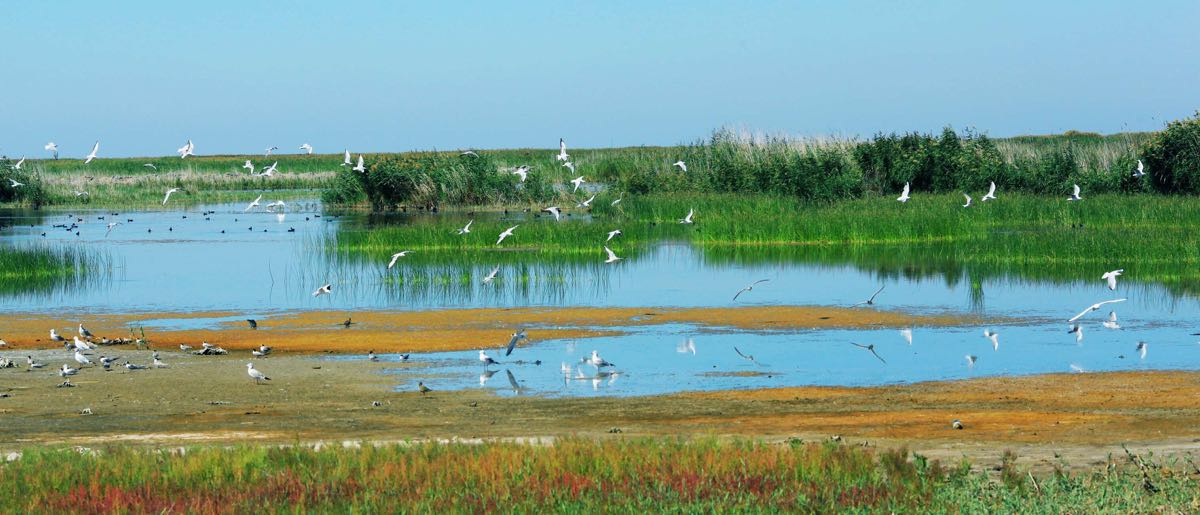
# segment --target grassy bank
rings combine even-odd
[[[212,447],[160,452],[115,448],[83,453],[73,450],[31,450],[15,462],[0,464],[0,501],[16,511],[88,512],[147,512],[444,511],[673,511],[941,511],[1152,511],[1166,507],[1187,511],[1200,505],[1191,471],[1183,463],[1160,464],[1141,457],[1111,459],[1108,468],[1081,474],[1060,473],[1039,477],[1022,472],[1006,455],[995,479],[971,470],[968,464],[943,465],[903,451],[873,451],[849,446],[809,444],[773,445],[744,442],[649,440],[564,440],[548,446],[505,444],[426,444],[355,448]]]
[[[74,248],[50,248],[39,246],[24,246],[0,245],[0,295],[14,295],[34,293],[43,293],[66,289],[89,281],[102,279],[110,270],[110,264],[105,256],[89,254]]]
[[[495,264],[539,264],[594,266],[601,262],[607,232],[618,228],[624,233],[607,244],[626,259],[635,260],[655,241],[685,241],[694,244],[710,260],[744,263],[793,262],[859,266],[885,275],[942,276],[950,282],[1008,276],[1057,281],[1098,278],[1103,271],[1126,267],[1125,278],[1137,282],[1164,284],[1176,292],[1200,293],[1200,206],[1188,198],[1151,195],[1099,195],[1068,203],[1065,198],[1014,194],[1000,190],[999,199],[962,208],[962,195],[917,195],[907,203],[875,198],[814,205],[789,196],[683,194],[632,196],[613,208],[605,195],[590,213],[579,211],[566,221],[554,222],[553,218],[478,217],[467,236],[455,232],[470,216],[425,216],[402,224],[342,227],[330,251],[344,259],[385,263],[394,251],[415,250],[390,275],[403,276],[410,265],[491,266]],[[520,224],[513,236],[497,247],[495,238],[503,229]],[[676,223],[694,208],[695,225]]]

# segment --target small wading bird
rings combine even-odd
[[[620,197],[610,203],[610,206],[617,206],[623,200],[623,196],[621,197]]]
[[[1073,190],[1072,194],[1068,197],[1067,201],[1078,201],[1082,200],[1080,193],[1081,192],[1080,187],[1076,184],[1073,185]]]
[[[482,284],[489,284],[494,280],[498,273],[500,266],[496,265],[482,280]]]
[[[319,297],[319,296],[331,293],[332,289],[332,284],[327,284],[316,289],[312,294],[312,297]]]
[[[1081,325],[1076,323],[1072,325],[1067,334],[1075,334],[1077,343],[1081,343],[1083,339],[1083,331]]]
[[[1144,170],[1144,165],[1142,160],[1138,159],[1136,169],[1133,173],[1133,177],[1139,178],[1145,175]]]
[[[994,182],[990,182],[989,190],[985,196],[980,200],[983,202],[996,199],[995,193],[996,191],[996,186]]]
[[[688,213],[684,218],[679,220],[678,224],[693,224],[694,208],[690,208]]]
[[[672,166],[680,168],[682,172],[687,172],[687,167],[684,161],[682,160],[678,160],[678,161],[672,164]]]
[[[1114,311],[1110,311],[1110,315],[1106,321],[1102,322],[1102,326],[1108,329],[1117,330],[1122,329],[1121,325],[1117,322],[1117,315]]]
[[[761,283],[767,282],[771,279],[760,279],[750,284],[736,292],[731,301],[736,301],[741,294],[748,292],[753,291],[755,286]]]
[[[369,350],[367,357],[367,360],[370,361],[375,362],[379,360],[378,355],[377,357],[373,350]]]
[[[604,246],[604,250],[607,256],[607,257],[604,263],[608,264],[615,263],[623,258],[617,256],[608,246]]]
[[[994,351],[998,351],[998,333],[989,329],[985,329],[983,333],[984,336],[991,341]]]
[[[1085,309],[1078,314],[1068,320],[1068,322],[1074,322],[1091,312],[1099,310],[1103,305],[1122,302],[1126,301],[1128,299],[1123,298],[1119,299],[1104,301],[1094,304]]]
[[[1102,279],[1107,281],[1108,288],[1111,290],[1115,290],[1117,285],[1117,277],[1123,274],[1123,269],[1119,269],[1111,271],[1102,274]]]
[[[910,184],[906,182],[903,188],[901,195],[896,200],[900,202],[905,203],[910,199]]]
[[[93,362],[85,355],[78,349],[74,351],[74,357],[75,361],[81,365],[93,365]]]
[[[606,243],[610,241],[616,236],[620,235],[623,233],[618,229],[608,232],[607,235]]]
[[[576,192],[582,184],[587,182],[584,176],[579,176],[569,181],[574,185],[572,193]],[[574,171],[573,166],[571,171]]]
[[[552,206],[542,209],[541,211],[549,213],[553,215],[556,221],[560,221],[561,217],[561,209],[556,206]]]
[[[855,346],[867,350],[878,359],[883,363],[886,364],[886,362],[875,350],[874,344],[863,345],[853,342],[848,342]]]
[[[181,158],[185,158],[189,156],[195,156],[194,151],[194,145],[190,138],[184,146],[179,148],[176,152],[179,153]]]
[[[174,193],[179,191],[179,189],[177,188],[172,188],[168,190],[167,190],[165,194],[165,196],[162,202],[162,205],[166,205],[169,200],[170,196]]]
[[[253,363],[247,363],[247,372],[250,377],[254,380],[256,384],[260,384],[264,380],[269,381],[272,379],[263,373],[255,368]]]
[[[517,175],[522,183],[526,181],[529,169],[531,169],[526,165],[518,166],[514,171],[510,172],[514,175]]]
[[[567,152],[567,148],[564,139],[560,138],[560,152],[554,157],[558,161],[567,161],[570,157]]]
[[[63,364],[59,372],[59,375],[64,378],[78,374],[79,369],[69,367],[67,364]]]
[[[500,363],[487,355],[485,351],[481,350],[479,352],[478,360],[483,363],[484,367],[486,368],[494,364],[498,364]]]
[[[341,325],[345,328],[349,328],[356,323],[352,321],[352,317],[348,317]]]
[[[971,204],[972,198],[968,195],[965,193],[963,194],[966,200],[966,203],[961,207],[965,208],[969,207]]]
[[[387,267],[389,269],[393,268],[399,258],[408,256],[406,255],[412,251],[408,250],[405,250],[400,252],[399,252],[392,255]]]
[[[73,339],[73,348],[77,350],[93,350],[94,346],[88,342],[80,339],[76,335]]]
[[[518,330],[511,335],[508,344],[506,348],[505,356],[509,356],[515,347],[520,341],[528,338],[525,330],[518,327]]]
[[[27,355],[27,363],[30,369],[37,369],[44,368],[46,364],[35,361],[32,357]]]
[[[351,170],[354,171],[364,173],[366,172],[365,164],[364,163],[364,159],[362,155],[359,155],[357,159],[357,164]]]
[[[313,151],[313,147],[309,144],[307,143],[303,143],[299,148],[299,150],[303,151],[308,155],[312,155]]]
[[[463,228],[459,229],[458,228],[457,234],[460,235],[464,235],[470,233],[470,228],[473,223],[473,219],[468,221],[468,222]]]
[[[862,302],[853,305],[850,307],[856,307],[862,305],[874,305],[876,297],[883,291],[886,285],[882,285],[870,298]]]
[[[94,145],[94,146],[90,153],[86,156],[84,164],[88,164],[97,158],[98,151],[100,146],[98,140]]]
[[[501,232],[496,243],[497,246],[501,244],[508,237],[513,235],[514,230],[519,227],[519,225],[515,225]]]

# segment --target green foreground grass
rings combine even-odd
[[[1137,512],[1200,509],[1196,471],[1190,460],[1155,462],[1153,458],[1130,455],[1109,459],[1107,466],[1083,473],[1030,474],[1016,466],[1010,453],[998,464],[998,476],[975,471],[965,462],[947,466],[901,450],[876,451],[835,444],[770,444],[746,442],[643,440],[563,440],[548,446],[508,444],[426,444],[328,448],[252,446],[151,450],[122,447],[80,452],[72,449],[30,450],[17,460],[0,465],[0,502],[7,512],[191,512],[214,513],[326,511],[385,512],[407,511],[626,512],[819,512],[842,511],[873,512]]]
[[[464,216],[420,217],[402,224],[366,227],[344,224],[329,250],[343,259],[385,263],[394,251],[413,250],[393,274],[403,276],[406,270],[431,265],[482,266],[494,264],[544,264],[594,266],[603,261],[606,232],[618,228],[624,233],[606,244],[626,259],[635,260],[658,241],[685,241],[702,251],[705,261],[750,264],[787,262],[860,267],[888,276],[942,277],[948,282],[973,281],[1005,276],[1044,281],[1097,280],[1102,272],[1125,267],[1125,280],[1160,284],[1177,293],[1200,294],[1200,205],[1189,198],[1153,195],[1099,195],[1074,203],[1062,198],[1000,192],[999,199],[962,208],[962,195],[918,195],[906,203],[879,197],[816,205],[789,197],[757,195],[655,195],[628,197],[616,207],[609,206],[614,194],[600,194],[590,223],[575,221],[573,217],[557,223],[549,215],[523,221],[479,217],[470,234],[461,236],[454,231],[469,218]],[[498,246],[494,243],[501,230],[520,224],[513,237]],[[694,208],[694,225],[677,223]]]

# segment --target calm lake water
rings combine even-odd
[[[1200,362],[1200,319],[1195,298],[1180,297],[1157,285],[1123,282],[1114,294],[1098,279],[1103,270],[1080,270],[1084,280],[1049,283],[999,275],[971,276],[969,269],[924,276],[899,269],[860,268],[846,264],[814,264],[792,259],[760,259],[748,264],[726,259],[708,259],[702,250],[684,243],[663,242],[617,265],[604,265],[599,252],[594,263],[534,263],[504,266],[493,285],[480,284],[494,263],[448,265],[410,260],[386,271],[385,264],[346,259],[326,250],[339,232],[367,230],[369,224],[404,223],[430,214],[377,218],[322,215],[319,204],[298,202],[281,215],[264,212],[243,213],[245,204],[202,206],[181,211],[0,212],[3,239],[19,245],[71,246],[104,256],[112,268],[83,283],[0,296],[0,312],[37,312],[49,310],[108,312],[222,310],[260,318],[288,310],[411,310],[449,308],[533,306],[627,306],[848,305],[864,300],[883,284],[877,307],[914,313],[975,314],[1009,320],[993,327],[1001,333],[999,352],[982,335],[983,327],[915,328],[911,347],[896,330],[755,332],[702,329],[685,325],[630,328],[629,336],[571,341],[539,340],[536,328],[529,329],[534,345],[520,348],[508,360],[491,351],[501,361],[541,361],[542,365],[507,363],[485,372],[474,351],[413,356],[425,368],[396,370],[398,389],[412,388],[419,379],[438,389],[489,388],[506,395],[640,395],[680,391],[803,385],[870,385],[997,375],[1138,369],[1195,369]],[[1125,329],[1110,330],[1100,326],[1109,308],[1084,318],[1084,342],[1067,333],[1067,319],[1091,303],[1117,296],[1130,299],[1113,307]],[[594,350],[617,365],[615,375],[596,376],[595,368],[577,362]],[[757,279],[771,279],[732,303],[731,298],[738,289]],[[875,344],[886,365],[848,341]],[[334,283],[334,294],[313,299],[310,292],[324,283]],[[1150,344],[1144,360],[1134,350],[1138,340]],[[757,359],[754,363],[734,353],[734,346]],[[53,225],[74,223],[79,227],[69,232]],[[567,380],[559,370],[565,363],[572,368]],[[395,281],[397,274],[422,280]],[[967,354],[979,357],[969,368]],[[109,233],[106,223],[121,222]],[[362,359],[355,355],[327,359]]]

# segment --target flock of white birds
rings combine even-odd
[[[68,342],[54,329],[50,330],[51,341],[63,342],[79,366],[98,366],[90,358],[88,352],[96,348],[92,334],[80,323],[77,336]],[[1083,327],[1078,321],[1106,305],[1124,302],[1125,298],[1096,302],[1068,320],[1069,331],[1080,344],[1084,337]],[[614,365],[594,352],[580,362],[595,367],[597,375],[590,378],[609,377],[615,380],[615,373],[602,371]],[[606,244],[622,233],[620,229],[609,231],[602,247],[605,254],[604,264],[613,264],[623,260]],[[559,152],[552,157],[574,173],[575,167],[564,140],[560,139]],[[368,173],[361,154],[353,161],[350,151],[345,150],[341,166],[351,166],[354,171]],[[150,366],[126,362],[124,366],[130,370],[168,367],[154,351]],[[247,159],[243,167],[256,176],[270,177],[278,171],[278,161],[255,175],[255,165]],[[1119,269],[1104,273],[1101,278],[1111,290],[1117,290],[1117,279],[1125,270]],[[1116,311],[1110,311],[1109,315],[1100,325],[1106,329],[1121,330]],[[525,330],[519,330],[512,335],[504,355],[510,355],[517,342],[527,338]],[[257,383],[271,379],[247,362],[247,375]],[[983,335],[991,344],[994,351],[999,351],[999,333],[989,328],[983,331]],[[64,363],[59,373],[65,380],[63,386],[70,386],[69,378],[81,370]],[[181,159],[196,155],[194,143],[190,140],[176,151]],[[507,239],[514,236],[520,224],[505,229],[498,235],[495,245],[499,246]],[[403,250],[391,255],[385,268],[392,269],[400,259],[409,255],[412,250]],[[769,280],[763,278],[734,293],[733,301]],[[869,352],[882,363],[887,363],[872,344],[850,343]],[[981,202],[997,200],[997,185],[991,181],[987,193],[980,198]],[[556,222],[561,220],[563,210],[560,206],[548,206],[540,211],[553,215]],[[333,284],[324,284],[311,293],[314,298],[333,293]],[[519,166],[511,172],[522,182],[526,181],[531,167]],[[500,362],[487,355],[486,351],[479,351],[479,361],[487,368]],[[97,140],[84,161],[87,165],[98,158],[100,144]],[[912,198],[910,184],[906,182],[897,201],[905,203]],[[573,186],[572,193],[576,193],[588,180],[581,175],[569,181]],[[490,284],[501,270],[498,265],[482,278],[482,284]],[[695,209],[690,209],[686,215],[678,220],[678,224],[694,224]],[[1067,201],[1082,201],[1081,188],[1075,184]],[[119,359],[99,356],[100,366],[108,370]],[[900,334],[910,346],[913,340],[913,329],[901,329]],[[1138,342],[1136,351],[1143,360],[1147,352],[1147,342]],[[466,225],[455,232],[459,235],[469,235],[474,220],[469,220]],[[166,205],[179,188],[171,188],[165,192],[162,205]],[[588,208],[595,199],[595,194],[577,204],[576,208]],[[1138,160],[1134,177],[1146,176],[1143,162]],[[980,357],[968,353],[965,357],[968,367],[973,367]],[[882,292],[881,288],[867,300],[856,305],[874,305],[876,297]],[[263,198],[260,194],[244,211],[250,211],[259,206]],[[44,148],[58,157],[58,146],[51,141]],[[46,365],[27,357],[30,369],[42,368]],[[682,159],[671,165],[687,173],[687,165]],[[306,143],[298,148],[306,154],[313,154],[313,146]],[[563,372],[567,380],[571,378],[572,368],[563,363]],[[286,207],[283,201],[267,204],[268,209]],[[967,208],[972,205],[972,196],[963,192],[966,202],[962,207]],[[255,351],[255,357],[265,356],[270,347]],[[269,157],[279,147],[268,147],[263,155]],[[26,160],[22,157],[12,168],[18,171]],[[418,386],[422,394],[432,391],[422,383]],[[12,188],[24,185],[10,178]],[[472,151],[464,151],[461,155],[478,155]],[[753,357],[738,352],[742,357],[754,361]],[[1081,367],[1071,365],[1072,370],[1083,372]],[[619,198],[611,203],[615,206],[623,200]],[[107,229],[112,230],[116,223],[110,223]],[[87,192],[76,192],[77,197]]]

